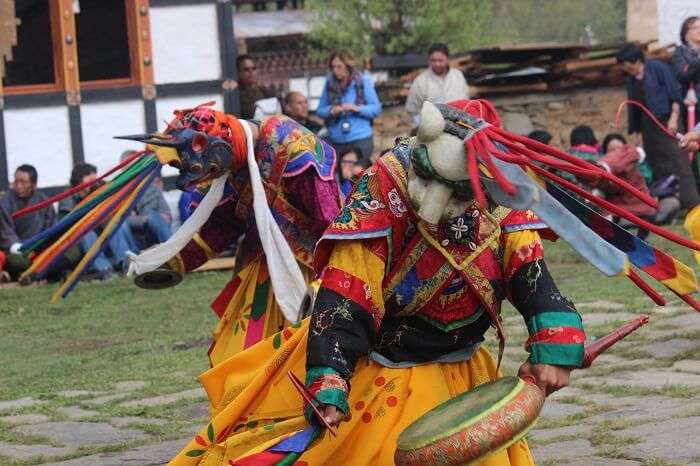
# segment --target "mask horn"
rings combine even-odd
[[[141,142],[147,144],[147,149],[155,154],[161,164],[165,165],[172,164],[176,165],[180,163],[180,158],[177,151],[182,147],[185,142],[184,138],[177,138],[159,133],[148,133],[142,134],[118,136],[113,137],[116,139],[128,140]]]

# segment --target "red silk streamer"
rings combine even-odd
[[[629,279],[659,306],[665,306],[666,302],[662,295],[653,288],[640,277],[636,272],[636,271],[630,268],[628,276]]]
[[[64,192],[38,203],[19,210],[13,213],[12,218],[15,219],[48,206],[84,189],[88,188],[108,176],[145,154],[147,151],[137,151],[125,159],[102,175],[90,181],[78,185]]]
[[[642,315],[608,334],[586,345],[585,349],[583,362],[581,367],[586,368],[590,367],[594,360],[601,354],[613,345],[624,338],[628,335],[642,326],[649,322],[649,316],[645,315]]]
[[[649,109],[639,102],[631,100],[624,100],[620,105],[616,113],[615,120],[615,125],[618,129],[620,126],[620,119],[622,110],[625,105],[632,105],[642,110],[656,125],[660,129],[666,134],[673,139],[678,140],[677,136],[667,129],[653,114]]]
[[[474,194],[478,204],[481,208],[485,208],[487,204],[486,198],[479,180],[478,163],[476,149],[473,144],[466,144],[467,153],[468,173]]]

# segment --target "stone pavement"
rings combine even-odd
[[[652,322],[600,358],[591,369],[572,372],[572,385],[547,399],[537,425],[528,436],[537,465],[612,466],[642,466],[700,465],[700,316],[685,308],[655,309],[650,310]],[[57,466],[120,465],[164,465],[207,422],[208,412],[205,394],[200,388],[175,391],[152,391],[143,381],[116,382],[110,391],[90,391],[78,386],[41,398],[28,396],[15,400],[0,400],[0,426],[11,434],[0,441],[0,464],[48,464]],[[634,316],[622,304],[599,300],[579,305],[590,336],[599,336]],[[525,356],[521,348],[526,336],[519,316],[505,318],[508,345],[504,358],[504,371],[514,373]]]

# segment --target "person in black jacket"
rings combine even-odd
[[[654,116],[673,134],[679,131],[680,106],[683,101],[679,84],[670,65],[658,60],[646,60],[642,50],[637,44],[628,43],[616,55],[617,61],[628,75],[627,84],[627,95],[629,100],[635,101],[647,107]],[[635,106],[628,106],[629,123],[628,131],[633,137],[633,144],[638,145],[642,142],[653,173],[653,182],[674,175],[678,177],[680,186],[680,200],[682,208],[689,209],[700,203],[700,199],[687,155],[679,146],[678,141],[664,132],[643,112]]]
[[[680,34],[681,44],[676,49],[673,56],[673,69],[678,79],[682,86],[682,90],[685,97],[684,103],[689,106],[694,105],[696,109],[695,122],[700,121],[700,108],[697,104],[700,93],[700,16],[692,16],[685,19],[682,24]]]

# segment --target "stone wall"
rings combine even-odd
[[[583,124],[591,126],[600,142],[608,133],[615,132],[626,133],[626,112],[621,117],[622,128],[617,129],[613,127],[617,108],[626,97],[624,87],[605,87],[604,88],[580,90],[561,93],[548,93],[517,95],[490,99],[498,109],[506,129],[519,134],[527,134],[534,129],[543,129],[549,131],[553,136],[552,144],[561,148],[568,148],[570,131],[576,126]],[[386,109],[375,121],[375,147],[376,151],[391,147],[396,137],[407,135],[410,131],[410,119],[402,107],[392,107]]]

